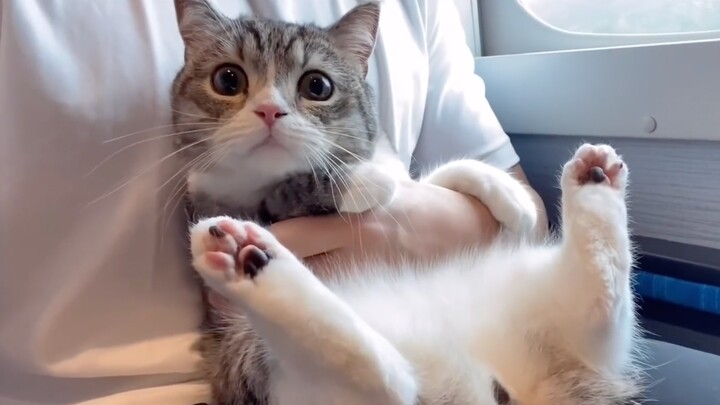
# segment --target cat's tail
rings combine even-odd
[[[538,210],[528,189],[510,174],[480,161],[469,159],[463,159],[450,162],[439,167],[420,180],[432,184],[475,197],[485,205],[506,230],[515,235],[532,239],[538,219]]]

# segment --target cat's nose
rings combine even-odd
[[[278,106],[274,104],[263,104],[256,107],[254,113],[263,120],[268,127],[272,127],[278,119],[288,115],[288,113],[284,111]]]

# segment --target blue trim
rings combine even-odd
[[[636,282],[635,291],[644,298],[676,305],[710,314],[720,315],[720,270],[707,266],[654,255],[645,255],[640,257],[637,264],[639,269],[636,273]]]
[[[684,307],[714,314],[720,315],[720,287],[687,281],[672,277],[654,274],[641,270],[636,273],[636,283],[635,291],[643,297],[674,304]]]
[[[720,287],[720,268],[716,268],[686,261],[654,255],[646,254],[638,258],[637,267],[642,270],[648,273],[664,276],[699,284],[708,285],[716,287]]]

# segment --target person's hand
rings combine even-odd
[[[480,246],[489,244],[498,233],[500,228],[499,223],[479,200],[450,190],[427,184],[410,181],[399,182],[395,198],[389,206],[376,208],[372,211],[357,215],[348,214],[298,218],[274,224],[271,230],[280,241],[300,258],[304,258],[316,272],[329,260],[349,261],[380,257],[384,260],[398,260],[402,259],[425,260],[452,253],[468,246]]]

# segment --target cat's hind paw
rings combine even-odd
[[[472,196],[480,200],[503,226],[507,230],[516,235],[532,235],[538,221],[538,209],[527,187],[506,172],[480,161],[469,159],[461,159],[444,164],[428,175],[422,181]]]
[[[588,184],[605,184],[619,191],[624,191],[627,184],[628,168],[621,158],[611,146],[602,144],[598,145],[584,144],[579,147],[570,161],[566,163],[563,169],[562,182],[564,188],[575,186],[582,186]]]

